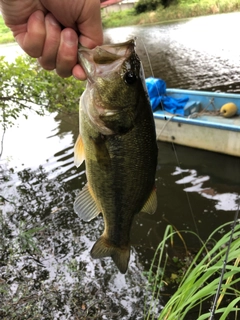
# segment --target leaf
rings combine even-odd
[[[78,100],[84,89],[84,83],[78,81],[72,77],[62,79],[53,71],[47,71],[41,68],[35,59],[31,58],[26,55],[22,56],[18,56],[14,62],[10,63],[0,56],[0,109],[1,125],[6,129],[13,124],[13,119],[17,119],[24,110],[32,110],[40,115],[44,115],[46,111],[74,111],[78,108]],[[24,114],[26,118],[28,117]]]

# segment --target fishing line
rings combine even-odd
[[[147,58],[149,65],[152,77],[154,77],[154,75],[152,67],[150,60],[150,58],[146,47],[144,42],[142,38],[140,38],[142,42],[143,46],[147,56]]]
[[[230,237],[227,248],[225,258],[223,263],[223,267],[222,269],[220,278],[216,294],[214,300],[213,305],[211,309],[211,314],[209,320],[214,320],[215,311],[216,311],[217,304],[220,294],[222,284],[224,275],[226,270],[227,263],[228,257],[230,251],[230,247],[232,242],[234,232],[238,219],[239,213],[240,199],[238,196],[238,207],[235,213],[234,220],[233,224],[232,224]]]
[[[185,192],[188,204],[192,218],[196,232],[198,236],[200,236],[198,228],[195,217],[194,216],[193,210],[192,207],[189,196],[187,192]],[[179,161],[176,149],[174,144],[172,141],[172,146],[174,151],[175,157],[178,165],[180,168],[180,161]],[[182,173],[181,171],[181,175],[182,179],[184,178]],[[185,183],[184,185],[184,189],[186,187]],[[201,240],[200,243],[201,245]]]
[[[187,191],[186,194],[188,204],[193,221],[195,229],[199,237],[199,232],[196,221],[194,216],[193,211],[189,197]],[[144,49],[145,50],[148,62],[152,76],[153,77],[154,77],[154,73],[152,67],[150,59],[148,52],[148,51],[142,38],[140,38],[143,45]],[[161,134],[167,125],[172,119],[174,116],[178,116],[176,115],[172,115],[165,124],[163,128],[162,128],[160,133],[158,134],[158,138],[159,138]],[[180,167],[180,164],[175,147],[173,141],[172,144],[174,152],[178,166]],[[160,92],[159,91],[157,85],[156,88],[159,96],[161,96]],[[182,177],[183,179],[183,176],[181,172]],[[163,105],[162,108],[163,110]]]
[[[175,114],[171,116],[164,125],[159,134],[158,135],[158,140],[160,140],[160,137],[165,128],[170,121],[176,116],[178,115],[176,114],[175,116]]]

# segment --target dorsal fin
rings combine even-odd
[[[85,159],[84,148],[83,142],[80,133],[75,144],[74,149],[74,164],[78,167],[80,166]]]
[[[142,212],[148,213],[150,214],[154,214],[157,208],[157,198],[156,189],[155,186],[151,193],[148,199],[144,205],[141,211]]]
[[[74,210],[80,218],[81,219],[85,221],[89,221],[96,217],[100,212],[98,208],[97,207],[96,203],[90,193],[88,185],[85,185],[76,198],[74,204]]]

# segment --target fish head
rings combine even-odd
[[[120,44],[98,46],[92,50],[80,47],[78,54],[80,62],[86,73],[88,82],[87,87],[88,93],[86,102],[81,106],[83,111],[87,113],[93,125],[97,127],[98,131],[105,135],[126,133],[134,126],[134,122],[139,110],[139,101],[142,91],[146,97],[148,97],[145,85],[143,69],[140,60],[135,51],[135,40],[130,40]]]

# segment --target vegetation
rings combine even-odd
[[[66,305],[70,316],[74,314],[78,319],[107,317],[111,318],[112,302],[105,304],[105,293],[92,281],[86,286],[81,284],[87,279],[86,273],[87,267],[84,260],[81,266],[76,258],[82,249],[76,239],[86,231],[79,227],[78,219],[73,214],[68,221],[75,195],[64,181],[62,175],[50,181],[43,169],[33,172],[26,170],[19,173],[18,199],[0,197],[1,204],[6,204],[11,208],[7,213],[0,209],[0,227],[2,235],[0,242],[0,296],[2,303],[0,307],[0,319],[51,319],[57,314],[64,315]],[[210,314],[209,309],[216,293],[231,232],[225,233],[218,241],[220,231],[230,226],[224,225],[213,232],[196,255],[189,255],[187,249],[184,260],[174,257],[170,258],[165,248],[178,233],[168,226],[163,240],[157,248],[148,277],[148,286],[152,291],[152,309],[146,304],[145,319],[152,319],[155,312],[155,301],[159,299],[163,289],[169,282],[178,288],[159,315],[159,319],[185,319],[193,311],[197,313],[196,319],[209,319]],[[84,85],[73,78],[62,79],[53,72],[46,71],[40,68],[35,59],[24,56],[19,58],[13,63],[8,63],[0,56],[0,124],[4,131],[14,124],[15,119],[29,109],[42,115],[47,110],[56,110],[75,111],[79,97],[84,89]],[[105,27],[135,24],[151,23],[206,14],[235,11],[240,9],[240,1],[235,0],[201,1],[188,1],[180,0],[176,3],[164,8],[163,4],[157,6],[155,11],[145,12],[137,15],[135,9],[114,13],[103,18]],[[239,276],[240,224],[236,227],[231,245],[216,313],[224,320],[233,312],[237,319],[240,311],[237,307],[240,301]],[[12,33],[5,26],[0,15],[0,43],[13,41]],[[49,263],[56,259],[55,279],[50,279],[50,271],[45,264],[46,259]],[[61,255],[57,251],[71,246],[72,254],[67,255],[63,264]],[[174,273],[168,274],[167,269],[170,260],[176,264],[178,270]],[[2,169],[4,182],[9,179],[7,171]],[[66,274],[71,276],[73,281],[69,283]],[[59,220],[64,221],[67,227],[60,225]],[[60,202],[65,198],[64,207]],[[103,278],[103,283],[107,283],[107,278]]]
[[[156,10],[158,6],[163,6],[164,8],[169,6],[171,4],[176,4],[177,2],[177,0],[140,0],[136,3],[135,8],[135,12],[138,14],[148,11],[152,11]]]
[[[4,57],[0,56],[0,94],[0,125],[3,133],[2,133],[0,145],[0,159],[2,154],[5,133],[8,127],[10,127],[14,124],[16,119],[21,115],[28,117],[29,110],[35,112],[40,115],[44,115],[46,111],[56,111],[56,110],[67,113],[74,111],[77,112],[79,98],[83,91],[86,83],[78,81],[72,77],[65,79],[58,76],[55,71],[50,72],[43,69],[38,65],[37,60],[26,56],[20,56],[12,63],[7,62]]]
[[[138,4],[135,8],[128,10],[121,11],[117,12],[113,12],[108,14],[102,14],[103,25],[105,28],[112,27],[117,27],[131,25],[145,24],[158,23],[174,20],[212,14],[232,12],[240,10],[240,0],[200,0],[202,1],[194,0],[178,0],[178,2],[171,2],[169,6],[165,7],[161,4],[157,6],[157,8],[152,10],[150,5],[146,5],[144,12],[140,10],[138,6],[150,3],[153,1],[148,1],[140,0]]]
[[[0,13],[0,44],[12,42],[14,41],[14,38],[11,31],[10,30],[4,23],[4,21],[2,16]]]
[[[117,27],[130,25],[157,23],[173,20],[186,18],[219,13],[224,13],[238,11],[240,10],[240,0],[164,0],[140,0],[133,9],[120,11],[106,14],[102,10],[102,19],[104,28],[113,27]],[[12,33],[6,26],[1,15],[0,16],[0,44],[4,43],[13,42],[14,40]]]
[[[78,81],[72,77],[65,79],[59,77],[54,71],[50,72],[43,69],[39,66],[36,60],[27,56],[20,56],[12,63],[8,63],[4,58],[0,56],[0,67],[1,71],[0,76],[0,90],[1,94],[0,103],[0,124],[5,129],[13,124],[17,117],[27,109],[33,110],[39,114],[43,115],[45,110],[55,111],[64,109],[70,111],[74,109],[75,111],[78,104],[78,100],[84,89],[84,83]]]
[[[192,318],[202,320],[209,319],[212,315],[210,310],[218,290],[219,283],[222,279],[220,294],[216,304],[216,315],[221,317],[222,320],[227,319],[231,313],[238,320],[240,312],[238,307],[240,299],[240,287],[239,270],[240,260],[239,256],[240,244],[239,240],[240,232],[240,227],[239,223],[235,228],[226,263],[226,267],[223,279],[221,274],[228,251],[228,243],[231,238],[231,231],[225,233],[221,232],[226,229],[230,230],[230,222],[220,227],[213,232],[196,255],[190,259],[185,260],[178,272],[179,273],[167,277],[167,266],[170,259],[166,251],[166,246],[169,242],[173,243],[173,237],[180,233],[175,231],[169,226],[166,230],[163,240],[159,245],[156,251],[149,273],[148,281],[153,291],[153,298],[159,298],[163,288],[172,281],[178,283],[177,289],[166,304],[160,314],[157,320],[174,319],[184,320]],[[152,308],[145,312],[147,320],[152,318],[154,306],[152,302]],[[219,234],[224,235],[217,241]]]

